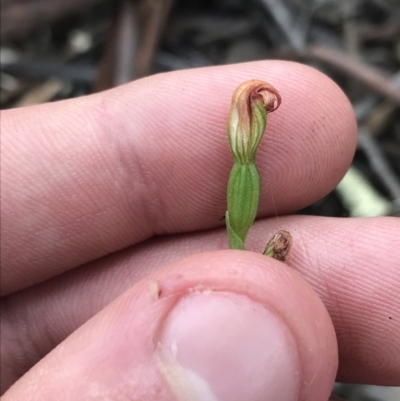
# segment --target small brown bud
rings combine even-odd
[[[264,252],[264,255],[266,255],[283,262],[288,259],[288,254],[292,245],[292,237],[289,231],[283,230],[278,230],[276,234],[272,237],[268,243]]]

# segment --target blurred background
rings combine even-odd
[[[13,108],[80,96],[110,88],[154,73],[214,65],[219,65],[265,59],[281,59],[294,60],[311,65],[329,75],[345,92],[353,104],[359,127],[358,147],[351,167],[338,187],[323,199],[302,211],[307,214],[344,217],[400,215],[400,0],[67,0],[0,0],[1,11],[0,84],[0,109]],[[334,393],[353,401],[400,401],[400,389],[337,383]]]

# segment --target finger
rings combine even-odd
[[[232,160],[227,140],[226,125],[232,91],[241,81],[254,77],[268,80],[280,90],[284,102],[278,110],[270,115],[266,141],[261,146],[258,157],[258,164],[263,182],[260,215],[292,211],[313,202],[331,190],[344,174],[352,158],[356,141],[354,116],[350,104],[341,91],[330,79],[313,69],[295,63],[267,61],[240,65],[195,70],[151,77],[104,93],[73,100],[24,109],[2,112],[2,225],[2,294],[17,290],[157,234],[182,232],[219,226],[226,209],[226,187]]]
[[[139,283],[79,329],[33,368],[3,395],[3,400],[53,399],[56,393],[58,401],[92,399],[100,395],[111,400],[118,399],[166,401],[187,399],[228,401],[243,400],[328,400],[337,368],[337,352],[335,336],[331,320],[319,298],[299,275],[279,262],[259,255],[237,251],[222,251],[196,255],[169,265],[155,276]]]
[[[400,385],[400,342],[398,334],[400,330],[400,297],[398,286],[400,280],[398,222],[397,218],[340,219],[292,216],[283,218],[258,222],[250,232],[248,246],[258,252],[265,246],[266,239],[273,235],[277,225],[291,231],[294,240],[288,264],[300,272],[319,294],[331,315],[338,335],[340,355],[339,380],[344,381],[385,385]],[[171,262],[194,253],[226,248],[227,241],[225,229],[212,232],[154,240],[91,264],[49,281],[3,299],[1,312],[3,339],[1,344],[6,351],[2,353],[2,372],[9,371],[8,381],[13,382],[69,334],[135,283],[153,272],[165,263]]]

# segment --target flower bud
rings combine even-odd
[[[245,163],[254,163],[255,159],[255,153],[264,133],[266,125],[267,113],[276,110],[279,106],[281,102],[281,98],[277,90],[271,85],[265,82],[257,80],[251,80],[243,83],[236,89],[233,95],[232,100],[228,123],[228,135],[231,149],[236,162]]]
[[[264,255],[269,256],[280,261],[284,261],[287,260],[288,254],[292,245],[292,237],[289,231],[283,230],[278,230],[276,234],[272,237],[265,248]]]

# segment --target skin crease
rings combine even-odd
[[[153,279],[148,275],[182,268],[188,277],[194,277],[199,255],[184,267],[178,260],[182,257],[228,247],[221,217],[225,211],[225,188],[232,161],[228,149],[225,125],[232,91],[240,82],[253,77],[267,80],[277,87],[283,98],[282,106],[270,117],[266,135],[260,146],[257,163],[262,181],[260,216],[292,212],[320,198],[333,189],[348,167],[355,149],[356,129],[350,105],[342,93],[330,80],[311,68],[285,62],[260,62],[237,66],[205,69],[151,77],[99,95],[25,109],[1,112],[2,150],[2,265],[2,335],[2,392],[38,361],[43,360],[29,374],[29,387],[26,377],[16,382],[13,391],[33,391],[42,370],[45,379],[55,364],[68,370],[71,350],[103,331],[97,323],[110,318],[108,305],[127,290],[112,306],[134,304],[142,287]],[[394,385],[400,385],[399,339],[400,297],[396,288],[400,278],[399,258],[398,219],[337,219],[289,216],[284,218],[259,220],[250,234],[248,248],[259,252],[278,227],[289,230],[295,238],[288,265],[302,274],[323,301],[333,321],[339,345],[339,380]],[[79,354],[75,363],[90,363],[92,356]],[[307,308],[299,307],[294,314],[307,318]],[[293,278],[301,288],[309,287],[293,272]],[[49,398],[56,389],[43,386],[43,393]],[[280,289],[275,302],[285,297],[289,290]],[[327,323],[323,329],[329,339],[332,334]],[[247,263],[252,266],[253,257],[246,253]],[[82,325],[77,335],[64,339]],[[201,135],[194,121],[201,121]],[[84,376],[76,381],[84,388]],[[214,282],[210,271],[204,278]],[[335,366],[332,355],[326,363]],[[41,359],[60,343],[56,351]],[[85,325],[86,321],[99,312],[98,316]],[[163,234],[161,238],[151,238],[153,234]],[[163,108],[157,107],[162,98]],[[233,280],[231,290],[238,284]]]

